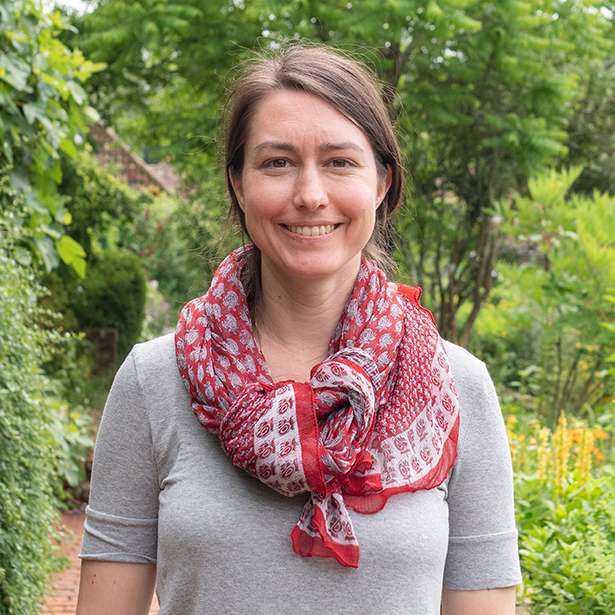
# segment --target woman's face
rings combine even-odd
[[[311,94],[287,90],[278,90],[266,96],[257,107],[251,123],[245,147],[244,166],[240,175],[230,179],[245,217],[246,226],[252,240],[261,252],[264,266],[271,268],[281,277],[312,279],[333,278],[357,272],[361,253],[373,232],[377,209],[390,186],[391,172],[382,177],[378,175],[373,150],[364,132],[325,101]]]

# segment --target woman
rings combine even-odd
[[[294,43],[270,59],[259,57],[245,66],[230,95],[226,111],[226,171],[232,208],[251,243],[231,252],[218,267],[206,294],[185,305],[175,333],[135,346],[117,374],[106,405],[96,444],[91,491],[81,553],[83,559],[78,615],[147,613],[155,583],[162,614],[341,612],[427,615],[514,614],[515,585],[520,582],[509,453],[496,393],[485,364],[461,348],[441,339],[431,314],[419,304],[420,289],[398,285],[387,279],[386,241],[392,213],[400,203],[403,181],[398,144],[376,83],[362,65],[326,47]]]

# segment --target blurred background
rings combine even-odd
[[[349,52],[378,74],[400,138],[409,184],[392,248],[402,282],[423,287],[423,302],[434,314],[444,337],[469,349],[487,364],[496,384],[511,443],[524,584],[519,589],[519,604],[531,614],[615,614],[615,457],[613,452],[615,367],[615,3],[590,0],[367,0],[351,2],[300,0],[106,0],[86,2],[0,1],[0,615],[36,613],[53,588],[54,576],[76,564],[59,550],[64,537],[61,514],[85,508],[93,443],[107,392],[117,367],[135,343],[172,331],[181,305],[206,290],[218,260],[242,240],[225,222],[227,199],[219,149],[222,100],[232,66],[255,50],[275,49],[290,39],[321,41]]]

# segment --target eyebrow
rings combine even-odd
[[[334,143],[328,142],[319,146],[319,151],[326,151],[350,149],[355,150],[361,153],[365,151],[358,145],[352,142],[346,142]],[[293,145],[286,142],[270,141],[266,141],[261,143],[254,148],[257,151],[268,148],[276,149],[294,152],[298,149]]]

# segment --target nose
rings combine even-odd
[[[293,203],[296,207],[300,207],[312,210],[328,204],[328,197],[326,187],[317,165],[309,164],[302,167],[297,177],[293,199]]]

